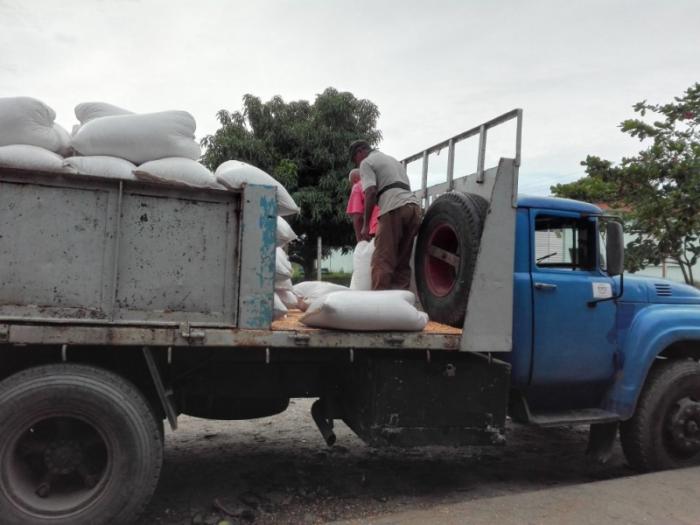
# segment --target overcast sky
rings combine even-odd
[[[666,101],[700,79],[700,0],[582,1],[379,1],[255,1],[0,0],[0,96],[31,95],[44,101],[57,111],[57,121],[69,129],[74,122],[73,107],[82,101],[106,101],[139,112],[184,108],[197,118],[199,138],[217,129],[215,114],[220,109],[238,110],[245,92],[267,99],[280,94],[285,100],[312,99],[329,86],[372,100],[381,109],[382,150],[401,158],[514,107],[524,108],[523,164],[521,171],[521,192],[547,194],[550,184],[577,179],[584,173],[579,163],[589,153],[615,160],[640,148],[617,129],[618,122],[632,115],[631,105],[639,100]],[[512,127],[495,135],[489,158],[511,154]],[[471,170],[471,161],[458,158],[458,176]]]

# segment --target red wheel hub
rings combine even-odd
[[[427,250],[424,255],[426,283],[431,293],[436,296],[443,297],[449,294],[454,287],[457,280],[457,270],[460,264],[459,245],[456,231],[451,225],[444,223],[439,225],[432,231],[427,244]]]

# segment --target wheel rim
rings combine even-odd
[[[682,459],[686,459],[700,452],[700,402],[688,396],[681,399],[673,405],[666,420],[665,427],[665,438],[669,450],[676,456]]]
[[[430,292],[434,295],[440,297],[447,296],[453,289],[457,281],[457,271],[460,265],[459,243],[456,231],[451,225],[444,223],[439,225],[431,232],[428,242],[424,261],[426,270],[425,271],[426,283]]]
[[[52,415],[38,419],[13,435],[8,450],[2,462],[3,487],[9,499],[26,513],[38,517],[67,517],[83,510],[94,502],[104,490],[107,484],[112,464],[109,442],[99,430],[82,418],[71,415]]]

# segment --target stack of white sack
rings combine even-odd
[[[355,290],[371,290],[371,260],[375,249],[374,242],[374,238],[370,241],[361,241],[357,244],[353,254],[353,272],[350,284],[350,289]]]
[[[247,184],[265,185],[277,187],[277,195],[278,215],[283,216],[298,214],[300,210],[284,186],[270,175],[259,168],[238,160],[230,160],[221,164],[216,170],[214,174],[218,183],[222,184],[225,188],[235,190],[240,189]]]
[[[345,286],[333,283],[320,281],[305,281],[294,285],[293,289],[298,298],[299,309],[306,311],[311,304],[318,299],[326,296],[331,293],[345,291],[349,291],[349,288]]]
[[[335,292],[318,299],[311,304],[300,321],[310,327],[363,331],[422,331],[428,323],[428,317],[426,313],[418,311],[415,307],[415,297],[412,292],[401,290],[387,290],[383,291],[357,291]]]
[[[292,266],[286,253],[282,247],[277,247],[276,250],[275,289],[275,314],[274,318],[277,319],[285,315],[289,308],[297,308],[297,297],[293,292],[293,288],[291,279],[292,273]],[[284,307],[284,309],[279,308],[280,302]]]
[[[66,159],[65,163],[81,173],[108,177],[152,181],[187,187],[223,189],[216,181],[212,172],[198,162],[201,150],[194,138],[196,123],[192,115],[184,111],[167,111],[144,114],[135,114],[123,108],[102,102],[89,102],[77,105],[74,112],[81,124],[74,132],[72,143],[74,149],[83,156]]]
[[[278,247],[283,247],[287,246],[291,242],[297,240],[297,236],[287,221],[283,218],[278,216],[277,218],[276,239]]]
[[[294,291],[291,278],[293,270],[287,254],[284,249],[289,243],[297,239],[296,235],[289,224],[281,217],[277,217],[277,227],[276,238],[277,242],[276,257],[275,293],[286,308],[291,309],[299,308],[298,298]]]
[[[73,172],[73,170],[64,168],[62,156],[70,153],[71,141],[67,131],[55,122],[55,111],[43,102],[30,97],[2,97],[0,101],[0,166],[21,169],[55,172]]]

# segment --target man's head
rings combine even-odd
[[[371,150],[371,148],[368,142],[364,140],[356,140],[350,144],[349,149],[350,158],[353,163],[357,166],[366,158]]]
[[[353,185],[359,181],[361,177],[360,178],[360,173],[359,169],[355,168],[356,169],[352,169],[349,173],[349,180],[352,185]]]

